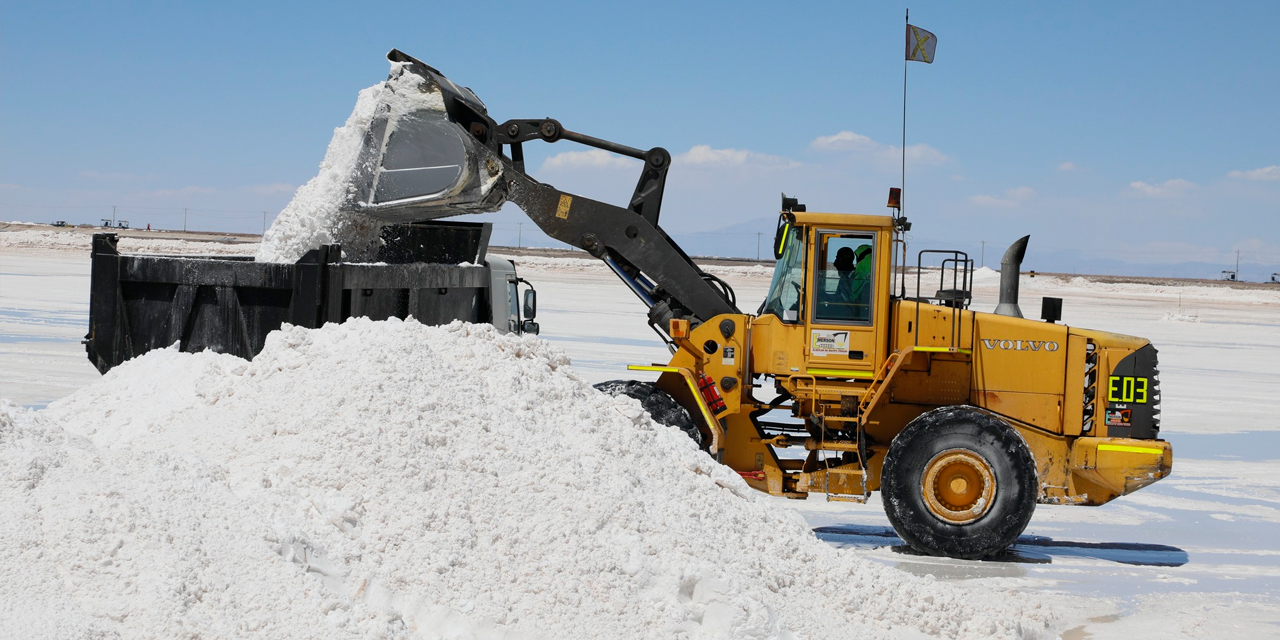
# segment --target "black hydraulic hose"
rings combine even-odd
[[[721,294],[732,306],[736,307],[736,294],[729,284],[723,280],[702,270],[700,274],[703,279],[721,288]]]

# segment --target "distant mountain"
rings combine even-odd
[[[711,231],[672,234],[672,238],[690,255],[747,258],[755,258],[772,259],[770,249],[777,222],[777,215],[750,219]]]
[[[1175,263],[1141,263],[1110,259],[1087,258],[1070,251],[1047,251],[1039,252],[1029,249],[1023,264],[1023,270],[1085,274],[1210,279],[1219,279],[1224,270],[1235,270],[1235,263],[1220,264],[1190,261]],[[1280,272],[1280,264],[1249,264],[1240,264],[1239,280],[1253,282],[1268,282],[1272,273]]]

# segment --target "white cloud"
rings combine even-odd
[[[101,182],[130,182],[154,178],[154,175],[144,176],[127,172],[84,170],[77,173],[77,176],[84,179]]]
[[[915,144],[906,147],[906,158],[909,164],[941,165],[951,159],[936,149],[926,144]],[[885,154],[891,157],[900,157],[900,147],[889,146],[885,151]]]
[[[595,148],[591,150],[563,152],[549,157],[542,163],[542,170],[590,168],[635,168],[640,161]]]
[[[1269,181],[1280,180],[1280,165],[1274,165],[1245,171],[1233,171],[1229,172],[1228,176],[1234,178],[1261,181]]]
[[[1001,208],[1014,208],[1035,196],[1035,191],[1031,188],[1026,186],[1022,186],[1006,190],[1002,196],[982,195],[975,195],[970,198],[971,203],[981,206]]]
[[[810,143],[810,147],[814,149],[828,151],[861,150],[875,150],[884,146],[868,137],[848,130],[827,136],[821,136],[815,139]]]
[[[786,158],[744,149],[727,148],[719,149],[706,145],[696,145],[684,153],[674,155],[671,162],[676,165],[711,167],[740,166],[754,165],[759,166],[799,166],[799,163]],[[543,170],[594,168],[619,168],[634,169],[639,166],[639,161],[602,150],[564,152],[547,158],[542,165]]]
[[[285,183],[272,183],[263,185],[256,185],[245,188],[250,192],[263,195],[270,195],[282,193],[292,193],[296,188],[294,185]]]
[[[1137,181],[1130,183],[1129,187],[1136,192],[1146,197],[1167,198],[1177,196],[1195,187],[1195,184],[1187,180],[1178,178],[1170,180],[1160,184],[1149,184],[1141,181]]]
[[[15,190],[24,189],[25,187],[15,184],[0,184],[0,190]]]
[[[811,149],[822,151],[847,151],[870,154],[883,164],[891,161],[902,162],[902,147],[880,143],[866,136],[845,130],[835,134],[816,138],[809,145]],[[951,160],[944,154],[925,143],[906,146],[906,159],[910,165],[939,165]]]
[[[1058,165],[1057,170],[1066,172],[1075,171],[1079,168],[1071,161],[1066,161]]]
[[[687,152],[676,155],[673,159],[673,164],[708,166],[770,165],[777,166],[798,166],[798,163],[783,157],[742,149],[715,149],[708,145],[696,145]]]
[[[1277,257],[1280,257],[1280,244],[1254,237],[1232,245],[1227,253],[1229,257],[1234,257],[1234,251],[1239,250],[1241,263],[1275,264]]]
[[[1228,248],[1181,241],[1152,241],[1140,245],[1136,244],[1124,246],[1122,259],[1133,262],[1146,262],[1164,264],[1184,262],[1201,262],[1213,264],[1233,265],[1237,256],[1235,251],[1239,250],[1241,264],[1274,264],[1274,256],[1280,255],[1280,245],[1255,237],[1233,244]],[[1254,278],[1267,275],[1254,273]]]
[[[199,195],[215,193],[216,189],[209,187],[196,186],[192,185],[176,189],[172,189],[148,191],[143,191],[139,194],[146,197],[161,198],[165,198],[177,196],[182,196]]]
[[[1130,261],[1169,264],[1184,262],[1200,262],[1213,263],[1220,262],[1225,254],[1219,248],[1177,241],[1154,241],[1139,245],[1137,244],[1123,246],[1121,258]]]

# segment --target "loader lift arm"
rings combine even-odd
[[[398,65],[391,75],[410,73],[423,79],[422,92],[438,91],[444,99],[444,112],[419,110],[390,123],[386,110],[370,127],[354,184],[357,192],[347,208],[387,221],[395,222],[498,210],[504,200],[513,202],[550,237],[584,250],[603,261],[649,308],[649,323],[665,335],[671,318],[686,318],[698,324],[720,314],[739,313],[731,287],[700,269],[657,223],[671,156],[660,146],[646,151],[567,130],[554,119],[513,119],[497,125],[474,93],[451,82],[435,69],[394,49],[387,58]],[[523,144],[535,140],[550,142],[566,140],[641,160],[645,165],[627,208],[567,193],[533,179],[525,170]],[[435,183],[423,188],[404,187],[383,176],[401,180],[456,165],[459,182],[438,189]],[[460,150],[442,160],[442,149],[456,147]],[[487,190],[479,186],[487,174],[494,182]]]

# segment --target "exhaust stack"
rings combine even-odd
[[[1005,253],[1001,262],[1001,273],[999,299],[999,303],[994,312],[995,314],[1021,318],[1023,317],[1018,304],[1020,267],[1024,257],[1029,237],[1029,234],[1014,242]]]

